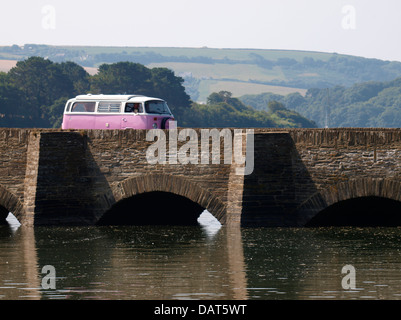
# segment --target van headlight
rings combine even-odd
[[[155,123],[152,125],[153,129],[157,129],[157,124]]]

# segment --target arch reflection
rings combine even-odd
[[[50,227],[0,226],[0,251],[4,258],[0,267],[0,279],[4,279],[0,289],[0,299],[24,300],[29,299],[191,299],[246,299],[246,277],[242,250],[241,233],[216,224],[209,228],[205,225],[191,226],[104,226],[82,227]],[[40,272],[45,265],[55,266],[56,274],[56,288],[44,290],[40,285],[44,275]]]

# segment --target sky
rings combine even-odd
[[[0,45],[22,45],[28,43],[56,45],[159,47],[197,47],[226,48],[277,49],[334,52],[372,58],[401,61],[401,0],[203,0],[67,0],[2,0],[0,6],[1,10],[0,29]]]

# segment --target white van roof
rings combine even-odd
[[[143,100],[145,97],[145,100],[152,99],[158,100],[162,100],[163,99],[149,97],[141,95],[116,95],[118,94],[112,95],[108,95],[98,94],[96,95],[89,94],[85,95],[79,95],[74,98],[77,100],[102,100],[123,101],[127,101],[131,99],[138,100],[133,98],[139,98],[139,100]]]
[[[95,95],[91,94],[86,94],[88,95],[79,95],[74,99],[81,100],[113,100],[124,101],[128,100],[133,97],[137,97],[139,95],[107,95],[99,94]]]

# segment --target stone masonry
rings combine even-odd
[[[249,226],[303,226],[319,212],[337,202],[358,197],[375,196],[401,201],[401,129],[363,129],[355,128],[333,129],[254,129],[254,170],[250,175],[236,175],[237,163],[225,164],[223,138],[220,145],[220,164],[184,164],[180,163],[150,164],[146,158],[146,151],[155,142],[146,140],[147,130],[71,130],[45,129],[14,129],[2,128],[0,132],[0,219],[4,219],[11,211],[23,225],[95,225],[115,205],[126,199],[135,200],[135,196],[152,192],[170,193],[188,199],[211,212],[222,224]],[[169,151],[169,132],[165,131],[167,138],[167,151]],[[187,141],[178,141],[179,150]],[[196,134],[201,137],[201,129],[195,129]]]

